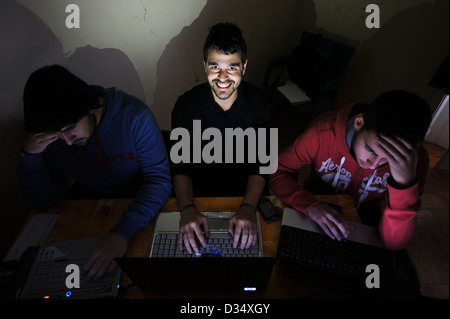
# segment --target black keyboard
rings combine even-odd
[[[366,279],[372,272],[366,272],[366,267],[371,264],[375,264],[379,267],[380,273],[380,288],[396,289],[398,285],[397,275],[394,257],[392,251],[385,249],[348,240],[337,241],[330,238],[326,235],[284,225],[281,228],[277,255],[277,259],[282,262],[288,262],[299,266],[306,267],[351,279],[364,284]]]

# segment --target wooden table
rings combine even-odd
[[[88,237],[103,236],[120,220],[121,213],[126,210],[131,199],[104,199],[99,200],[70,200],[62,201],[51,208],[43,211],[32,211],[24,227],[34,214],[60,214],[59,218],[47,238],[47,242],[51,242]],[[236,211],[242,202],[242,197],[206,197],[195,199],[196,207],[201,211]],[[132,238],[129,243],[125,257],[141,257],[148,256],[154,221],[153,219],[148,225],[137,232]],[[261,217],[262,240],[265,256],[272,257],[276,256],[281,219],[267,224]],[[343,208],[343,217],[348,220],[359,222],[359,218],[355,209],[353,199],[346,195],[319,195],[318,198],[322,201],[338,204]],[[179,210],[176,198],[170,198],[162,208],[160,212],[170,212]],[[282,216],[284,206],[275,196],[268,196]]]
[[[106,234],[119,220],[122,212],[127,209],[130,199],[109,199],[105,200],[74,200],[62,201],[49,210],[32,212],[30,219],[34,214],[47,213],[60,215],[46,241],[51,242],[79,238],[100,236]],[[266,292],[251,294],[246,293],[224,294],[215,294],[208,293],[208,298],[304,298],[314,296],[322,297],[325,293],[326,297],[340,298],[348,296],[342,293],[342,282],[333,283],[333,278],[324,277],[286,265],[276,263]],[[154,221],[151,221],[147,226],[137,232],[130,241],[125,257],[148,257]],[[243,197],[220,197],[218,198],[195,198],[195,204],[200,211],[236,211],[243,200]],[[262,240],[265,257],[276,257],[281,220],[270,223],[266,223],[261,217]],[[348,220],[359,222],[359,218],[355,209],[353,199],[346,195],[324,195],[317,196],[319,200],[340,205],[343,209],[343,217]],[[187,297],[198,298],[205,298],[204,294],[194,294],[187,296],[183,294],[156,295],[142,292],[136,286],[132,286],[121,292],[120,298],[178,298],[183,299]],[[161,210],[163,212],[179,211],[176,199],[170,198]],[[270,196],[271,200],[282,216],[284,206],[276,197]],[[122,287],[127,287],[130,283],[129,279],[123,275],[122,282]]]

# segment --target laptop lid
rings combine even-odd
[[[346,223],[350,232],[347,238],[349,240],[376,247],[385,248],[380,236],[378,229],[375,227],[359,223],[348,221]],[[282,225],[285,225],[311,231],[318,233],[325,234],[321,227],[308,216],[303,213],[288,207],[284,209],[282,221]]]
[[[144,292],[243,292],[248,291],[255,292],[260,292],[265,290],[270,278],[273,268],[275,262],[274,258],[265,257],[247,258],[236,258],[210,257],[208,258],[117,258],[116,261],[124,273]]]

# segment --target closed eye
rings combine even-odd
[[[67,127],[62,129],[61,131],[62,133],[67,132],[71,130],[75,129],[76,125],[77,124],[72,124],[74,125],[71,125]]]
[[[370,152],[376,156],[378,156],[376,152],[368,145],[367,144],[366,142],[365,146],[366,150]]]

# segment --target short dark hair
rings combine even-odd
[[[92,110],[100,107],[97,92],[82,80],[60,65],[51,65],[42,67],[31,74],[25,86],[23,97],[24,111],[24,129],[30,133],[50,132],[57,131],[66,126],[71,125],[77,122]]]
[[[229,54],[240,53],[242,63],[244,64],[247,59],[247,49],[246,44],[241,31],[236,24],[228,23],[218,23],[209,29],[209,33],[205,42],[203,50],[203,58],[205,63],[207,60],[209,51],[212,49],[219,51],[219,52],[227,55]]]
[[[370,104],[363,110],[364,122],[363,129],[379,134],[383,134],[388,136],[392,136],[396,135],[404,138],[415,145],[423,141],[428,130],[431,120],[431,112],[429,104],[414,93],[407,92],[400,90],[386,92],[380,95]]]

